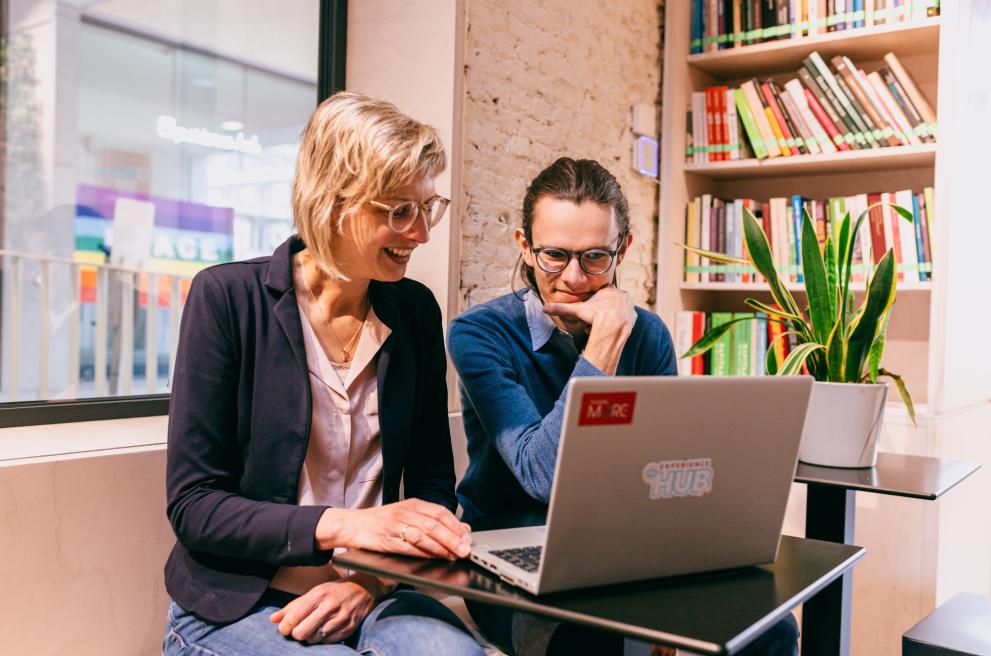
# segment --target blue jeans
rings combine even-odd
[[[341,643],[310,645],[283,637],[268,617],[286,604],[293,596],[269,591],[245,618],[229,624],[214,624],[197,618],[174,602],[170,603],[163,648],[163,656],[353,656],[359,654],[378,656],[482,656],[483,650],[467,632],[454,614],[437,600],[414,591],[400,591],[390,594],[377,605],[354,634]]]
[[[566,624],[501,607],[466,600],[466,605],[472,617],[487,638],[501,646],[504,651],[512,656],[529,656],[533,654],[544,654],[548,656],[577,653],[593,653],[604,656],[612,654],[619,655],[623,653],[623,639],[621,635],[573,624]],[[739,656],[797,656],[799,629],[794,616],[789,614],[742,650]]]

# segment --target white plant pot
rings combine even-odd
[[[852,468],[868,468],[876,465],[877,449],[887,392],[887,384],[875,384],[829,383],[816,381],[813,386],[809,407],[804,428],[799,458],[802,462],[822,466]]]

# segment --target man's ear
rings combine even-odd
[[[633,240],[632,234],[627,233],[620,248],[619,252],[617,255],[617,260],[616,264],[617,266],[621,263],[625,256]]]
[[[533,267],[534,265],[532,252],[524,231],[522,228],[517,228],[514,233],[514,237],[520,248],[522,257],[524,261],[528,266]]]

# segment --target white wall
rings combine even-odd
[[[167,604],[162,567],[175,539],[165,517],[165,449],[166,416],[137,419],[30,427],[0,430],[0,581],[4,582],[0,602],[0,651],[6,654],[97,656],[140,656],[160,654]],[[65,450],[95,449],[67,456]],[[116,447],[127,442],[151,446]],[[43,456],[24,457],[32,451]]]
[[[457,62],[463,61],[463,0],[440,2],[433,0],[364,0],[349,3],[348,20],[346,88],[395,103],[404,113],[439,129],[448,155],[448,168],[437,180],[437,193],[452,199],[448,214],[432,232],[430,242],[416,250],[411,260],[407,275],[426,284],[434,293],[444,313],[445,326],[451,315],[450,287],[456,288],[460,215],[459,195],[451,191],[460,188],[461,146],[460,76],[455,75]]]

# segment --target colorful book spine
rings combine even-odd
[[[778,39],[797,39],[840,30],[856,29],[895,22],[922,21],[939,14],[939,0],[677,0],[686,3],[691,2],[691,36],[689,47],[691,55],[723,49],[744,47],[749,44]]]
[[[786,201],[783,213],[787,237],[786,262],[787,279],[791,282],[798,282],[798,263],[797,259],[800,251],[800,231],[796,231],[794,217],[794,206],[786,199],[782,199]]]
[[[740,88],[733,91],[734,100],[746,134],[754,154],[757,159],[764,159],[768,157],[768,152],[763,139],[755,121],[754,116],[743,92]]]
[[[925,209],[925,215],[927,222],[927,232],[929,240],[929,252],[932,259],[936,256],[938,249],[938,243],[933,238],[932,226],[935,218],[934,191],[932,187],[924,187]]]
[[[910,144],[920,144],[921,140],[911,125],[908,119],[900,108],[882,79],[877,72],[872,72],[866,76],[877,97],[880,104],[895,123],[902,139]]]
[[[882,193],[884,225],[886,245],[893,251],[897,267],[897,281],[902,282],[905,278],[904,271],[902,267],[903,259],[901,235],[901,228],[898,215],[891,207],[894,201],[894,195],[890,193]]]
[[[825,98],[821,90],[812,78],[811,74],[803,68],[799,72],[799,76],[805,87],[806,99],[814,115],[821,123],[839,150],[849,150],[855,148],[859,148],[852,134],[840,120],[838,115]]]
[[[906,286],[917,286],[921,279],[919,275],[919,251],[916,246],[916,233],[914,224],[910,224],[896,212],[892,210],[892,221],[898,224],[901,246],[901,258],[900,262]],[[893,202],[902,208],[911,211],[912,207],[912,190],[898,190],[893,196]]]
[[[923,270],[926,263],[927,263],[925,245],[923,237],[922,219],[918,195],[912,193],[912,211],[914,219],[914,224],[913,224],[918,255],[919,269],[919,281],[928,281],[928,273]]]
[[[730,358],[732,350],[732,330],[725,333],[712,347],[711,352],[710,370],[712,375],[719,376],[726,376],[731,375],[731,363]],[[715,328],[732,320],[732,313],[726,312],[713,312],[711,315],[711,327]]]
[[[701,197],[701,205],[699,214],[700,236],[700,245],[703,250],[712,250],[711,229],[712,225],[710,219],[712,203],[712,196],[704,193]],[[710,274],[703,265],[703,269],[700,273],[700,283],[707,283],[711,281]],[[701,264],[706,265],[710,264],[710,261],[704,260]]]
[[[853,137],[856,143],[862,148],[870,147],[864,126],[853,110],[845,96],[839,88],[818,52],[814,51],[804,60],[803,64],[819,87],[827,100],[832,106]]]
[[[696,199],[686,204],[686,244],[694,248],[701,248],[700,236],[699,232],[700,224],[698,214],[700,207],[700,199]],[[695,283],[699,282],[699,274],[697,270],[701,259],[697,253],[686,250],[685,257],[686,272],[684,278],[686,282]]]
[[[732,330],[732,362],[731,375],[740,376],[748,376],[753,375],[752,364],[753,313],[733,313],[733,319],[743,319],[734,324]]]
[[[760,100],[760,95],[754,82],[751,80],[742,84],[740,88],[743,92],[747,103],[748,103],[763,139],[763,143],[767,150],[769,158],[780,157],[782,153],[776,137],[772,131],[762,104]]]
[[[692,344],[693,344],[703,337],[706,327],[706,316],[704,312],[693,312]],[[705,358],[702,354],[691,358],[691,371],[692,375],[702,375],[706,372],[705,363]]]
[[[681,356],[689,350],[693,343],[692,338],[694,312],[690,311],[678,311],[675,320],[674,343],[675,351],[677,359],[677,370],[679,376],[684,376],[691,375],[691,371],[692,367],[691,358],[682,358]]]
[[[904,89],[912,103],[928,125],[931,132],[935,134],[936,116],[935,112],[917,86],[913,79],[904,68],[900,61],[894,53],[889,52],[884,56],[884,60],[892,73]]]
[[[811,130],[813,137],[823,153],[830,153],[837,152],[837,146],[820,121],[812,112],[805,91],[798,79],[792,79],[785,84],[785,94],[791,98]]]
[[[766,356],[768,344],[768,328],[767,315],[759,311],[756,315],[754,326],[754,360],[753,375],[762,376],[766,375]]]
[[[738,243],[738,236],[742,237],[742,226],[739,226],[739,221],[737,214],[738,201],[730,201],[726,207],[726,254],[736,257],[742,257],[742,248],[738,247],[742,244],[742,240]],[[734,272],[726,273],[725,282],[735,283],[739,281],[739,274]]]
[[[727,145],[727,159],[732,160],[737,160],[741,158],[741,143],[739,129],[739,123],[734,94],[730,88],[725,86],[721,88],[722,90],[722,102],[725,109],[725,124],[728,134]]]
[[[804,276],[802,272],[801,240],[803,220],[803,204],[805,199],[799,195],[793,195],[791,199],[792,203],[793,227],[795,237],[794,242],[796,273],[796,278],[797,282],[804,282]]]
[[[686,243],[739,258],[748,259],[742,224],[745,211],[751,211],[765,233],[773,262],[781,279],[786,282],[804,283],[802,240],[804,218],[807,214],[812,223],[820,250],[828,239],[838,247],[837,224],[849,217],[851,229],[858,217],[866,213],[866,221],[858,233],[850,235],[851,281],[863,284],[886,252],[892,251],[898,268],[899,281],[908,287],[932,280],[932,246],[928,217],[932,215],[932,188],[926,188],[919,193],[908,189],[891,192],[832,197],[821,201],[797,195],[772,198],[765,202],[748,199],[724,199],[703,195],[690,200],[686,207]],[[759,283],[763,281],[753,269],[702,260],[702,265],[696,265],[695,257],[685,256],[685,282]],[[909,211],[915,220],[908,222],[891,205],[897,205]]]

